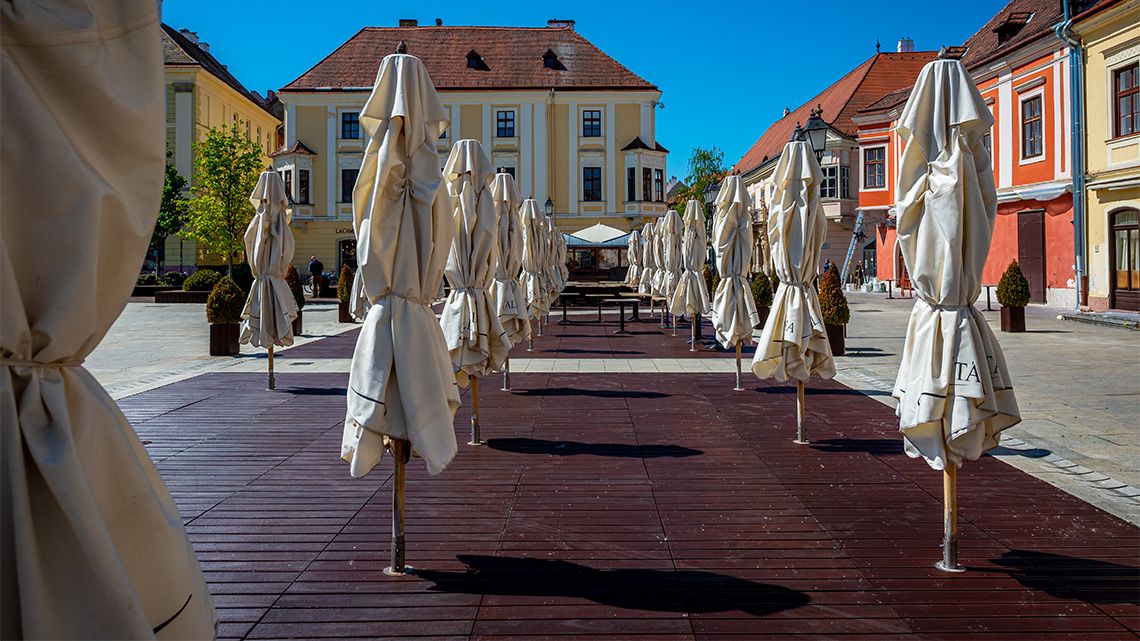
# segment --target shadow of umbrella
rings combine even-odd
[[[811,602],[807,594],[777,585],[758,583],[716,573],[692,570],[675,571],[642,569],[599,570],[566,561],[477,555],[457,555],[458,559],[469,567],[466,572],[417,570],[417,576],[436,584],[429,590],[443,592],[486,595],[539,596],[578,598],[623,609],[687,613],[700,613],[741,611],[754,616],[762,616],[803,606]]]
[[[665,398],[671,395],[663,393],[648,391],[604,390],[596,390],[569,388],[538,388],[530,389],[514,390],[514,394],[522,396],[550,396],[554,397],[565,396],[585,396],[612,399],[629,399],[633,398],[644,399],[652,399]]]
[[[557,348],[552,352],[568,354],[601,354],[624,355],[632,355],[645,354],[641,351],[631,350],[590,349],[563,348]]]
[[[1010,550],[992,561],[998,565],[1011,569],[1010,576],[1029,589],[1039,590],[1057,598],[1076,599],[1091,604],[1121,604],[1140,605],[1140,568],[1108,562],[1034,551]]]
[[[287,388],[280,388],[276,391],[293,393],[299,395],[328,396],[347,396],[347,388],[339,387],[328,388],[308,387],[289,387]]]
[[[526,438],[498,438],[486,440],[486,445],[490,448],[503,451],[528,454],[544,454],[560,456],[571,456],[587,454],[596,456],[634,458],[658,458],[667,457],[680,458],[701,455],[702,451],[677,445],[637,445],[613,443],[586,443],[571,441],[556,441]]]

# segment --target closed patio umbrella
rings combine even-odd
[[[692,334],[690,351],[695,351],[697,342],[697,329],[700,323],[700,316],[709,313],[710,305],[703,270],[707,253],[707,243],[705,227],[705,217],[700,203],[696,200],[690,199],[686,204],[682,236],[682,263],[683,269],[670,302],[671,310],[674,315],[688,316],[692,322]]]
[[[679,215],[672,209],[668,209],[658,229],[658,234],[661,252],[660,287],[659,294],[666,299],[665,304],[666,309],[670,309],[672,298],[680,280],[683,266],[682,253],[682,225]],[[673,330],[673,335],[676,335],[676,315],[673,314],[672,324]]]
[[[567,264],[568,256],[568,248],[565,236],[552,224],[557,251],[556,253],[557,263],[557,268],[559,272],[559,284],[558,291],[560,295],[563,292],[569,279],[569,269]]]
[[[491,294],[497,260],[498,224],[491,191],[491,183],[494,176],[489,158],[478,140],[464,139],[455,143],[444,169],[444,182],[453,203],[454,232],[445,272],[445,276],[451,288],[439,321],[444,333],[459,387],[466,388],[470,382],[473,408],[471,421],[472,445],[481,444],[478,408],[478,380],[501,369],[511,347],[511,343],[501,323]]]
[[[798,139],[786,144],[774,172],[775,191],[768,217],[768,236],[773,265],[780,281],[752,363],[752,373],[761,378],[773,378],[781,382],[795,379],[797,387],[797,433],[795,442],[805,444],[804,425],[804,384],[813,373],[828,380],[835,375],[835,367],[827,338],[815,283],[822,246],[826,236],[827,222],[820,199],[822,173],[810,144],[802,139],[802,130],[797,130]]]
[[[716,200],[716,210],[713,229],[717,268],[720,279],[712,301],[713,323],[717,340],[725,347],[735,346],[737,363],[736,390],[742,390],[740,366],[742,342],[751,338],[754,327],[759,324],[759,318],[749,284],[744,274],[750,261],[751,247],[751,222],[747,210],[748,196],[740,176],[731,175],[724,178]]]
[[[0,131],[0,297],[0,571],[0,639],[213,639],[216,619],[212,600],[183,527],[183,519],[142,444],[116,404],[83,365],[125,307],[154,228],[162,194],[166,133],[158,6],[153,0],[125,0],[118,2],[3,3],[0,7]]]
[[[268,389],[275,389],[273,362],[274,345],[289,346],[293,344],[292,322],[298,317],[296,303],[284,278],[294,254],[294,239],[290,229],[284,181],[276,171],[269,170],[262,173],[249,199],[257,211],[244,234],[246,256],[255,279],[245,305],[241,330],[240,343],[268,347]]]
[[[627,258],[628,268],[625,280],[625,284],[636,288],[639,284],[640,280],[641,246],[641,238],[639,230],[633,230],[630,235],[627,242]]]
[[[536,202],[532,197],[524,200],[520,212],[522,235],[522,273],[520,277],[521,288],[526,299],[527,313],[530,319],[537,320],[537,335],[542,336],[541,316],[544,312],[544,301],[545,291],[543,281],[543,215],[539,210]],[[527,350],[533,350],[533,333]]]
[[[655,262],[656,251],[654,247],[655,239],[655,226],[653,222],[648,222],[643,225],[640,235],[641,243],[641,260],[640,279],[638,285],[638,291],[643,294],[653,294],[653,283],[657,266]]]
[[[354,319],[361,320],[366,316],[368,310],[371,306],[366,292],[364,286],[362,270],[357,269],[354,274],[352,286],[350,294],[350,311]]]
[[[361,327],[350,370],[342,454],[355,478],[368,474],[389,448],[394,457],[392,565],[386,571],[391,574],[404,574],[404,467],[413,448],[422,457],[430,474],[439,474],[458,451],[452,421],[460,402],[452,365],[441,327],[430,307],[441,283],[454,230],[452,202],[442,184],[436,141],[448,125],[448,116],[420,59],[399,53],[382,59],[374,88],[359,116],[368,141],[352,199],[358,263],[372,305]]]
[[[564,285],[559,259],[560,250],[558,241],[561,237],[561,234],[554,225],[551,217],[543,215],[543,234],[545,258],[545,267],[544,272],[548,286],[548,297],[547,312],[562,290]]]
[[[517,344],[530,338],[531,328],[527,310],[526,299],[519,282],[522,263],[522,226],[518,211],[522,201],[512,174],[503,172],[495,175],[491,185],[491,197],[497,223],[497,257],[492,296],[499,320],[512,344]],[[510,390],[509,354],[503,365],[504,380],[503,389]]]
[[[917,297],[910,319],[898,376],[893,390],[906,452],[913,457],[923,457],[932,468],[944,471],[945,517],[943,556],[937,567],[947,571],[962,571],[957,562],[956,468],[998,445],[1000,432],[1020,422],[1019,410],[1002,350],[981,313],[973,306],[981,291],[981,279],[996,219],[997,199],[989,155],[982,140],[995,121],[966,68],[957,60],[939,59],[925,65],[901,114],[896,131],[905,146],[896,183],[898,244]]]

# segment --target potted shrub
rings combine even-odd
[[[302,310],[305,303],[304,293],[299,273],[293,265],[290,265],[285,275],[285,280],[291,292],[297,307],[297,316],[293,323],[293,335],[301,335],[303,331]]]
[[[341,269],[338,277],[337,288],[338,310],[338,319],[340,323],[353,323],[354,319],[350,311],[349,302],[352,290],[353,272],[346,263]]]
[[[209,269],[199,269],[186,278],[182,283],[182,289],[187,292],[198,291],[202,291],[211,292],[222,276],[217,272]]]
[[[220,279],[211,292],[206,303],[207,320],[210,324],[210,356],[231,356],[239,353],[240,324],[246,296],[232,279],[228,276]]]
[[[181,272],[171,271],[173,272],[166,272],[159,277],[160,284],[171,287],[180,288],[182,287],[187,276]]]
[[[254,279],[251,267],[244,262],[234,264],[230,270],[230,276],[243,292],[248,294],[252,287]]]
[[[842,356],[845,352],[845,325],[850,321],[850,310],[845,296],[842,291],[838,269],[833,264],[824,274],[820,280],[819,289],[819,298],[821,311],[833,356]]]
[[[1016,260],[1011,262],[999,280],[997,291],[997,298],[1001,308],[1001,331],[1006,332],[1025,332],[1025,318],[1024,314],[1025,306],[1030,300],[1029,284],[1020,269],[1019,264]]]
[[[759,323],[758,327],[763,327],[766,323],[770,310],[773,299],[773,291],[771,281],[766,274],[760,272],[753,278],[751,288],[759,318]]]

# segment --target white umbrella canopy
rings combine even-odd
[[[990,160],[982,141],[994,119],[969,75],[958,60],[937,60],[925,66],[901,115],[897,131],[905,146],[897,179],[898,243],[918,299],[911,315],[902,360],[893,393],[899,402],[897,411],[908,455],[923,458],[936,470],[974,460],[997,445],[1001,431],[1021,421],[1004,355],[988,324],[974,306],[981,290],[981,275],[987,257],[996,216],[997,200]]]
[[[258,347],[293,345],[292,323],[297,317],[296,303],[284,277],[294,256],[294,240],[290,227],[284,181],[276,171],[269,170],[262,173],[249,200],[257,211],[247,228],[244,237],[246,256],[255,279],[244,309],[240,341]]]
[[[494,176],[490,160],[479,140],[465,139],[455,143],[444,169],[444,181],[453,203],[454,230],[445,275],[451,288],[439,320],[448,346],[458,385],[466,389],[470,377],[483,378],[500,368],[512,345],[501,323],[490,291],[493,285],[497,260],[498,224],[490,187]]]
[[[176,507],[142,444],[112,399],[82,365],[124,309],[152,234],[161,197],[165,154],[164,102],[158,7],[154,0],[127,0],[112,3],[62,2],[47,8],[7,2],[0,6],[0,126],[4,137],[0,152],[0,323],[0,536],[0,638],[214,638],[216,619],[213,604]]]
[[[497,173],[491,185],[492,204],[497,220],[497,259],[492,294],[499,321],[512,343],[518,343],[530,337],[531,331],[525,296],[519,283],[519,277],[522,267],[523,231],[518,211],[522,202],[514,177],[508,173]]]
[[[718,273],[721,279],[716,289],[712,303],[713,312],[712,317],[717,339],[723,346],[729,347],[751,338],[754,327],[760,322],[750,287],[744,275],[750,261],[751,247],[751,224],[747,209],[748,197],[740,176],[725,176],[717,196],[713,232],[713,239]]]
[[[432,475],[440,473],[458,451],[452,419],[460,403],[452,365],[442,331],[430,306],[441,284],[455,226],[450,196],[441,187],[442,179],[435,143],[449,120],[422,62],[411,55],[393,54],[382,59],[376,84],[359,117],[368,141],[352,199],[359,266],[372,305],[361,328],[351,367],[342,454],[355,478],[367,474],[382,458],[385,437],[410,441]]]
[[[557,227],[554,227],[554,237],[557,244],[557,267],[559,272],[560,282],[558,291],[560,293],[564,290],[569,279],[569,269],[567,264],[568,256],[568,248],[565,236],[561,233]]]
[[[544,215],[543,220],[544,273],[547,286],[547,309],[553,303],[564,286],[561,269],[558,263],[559,251],[557,238],[561,238],[561,234],[555,227],[551,217]]]
[[[631,233],[627,242],[627,259],[628,267],[625,282],[628,285],[636,287],[640,283],[641,259],[641,238],[639,230],[633,230]]]
[[[350,296],[351,313],[354,319],[359,320],[363,320],[371,306],[368,296],[365,290],[364,285],[362,270],[357,269],[354,275]]]
[[[653,222],[648,222],[643,225],[640,236],[641,242],[641,265],[638,291],[644,294],[653,294],[653,282],[656,274],[655,249],[655,226]]]
[[[683,239],[681,219],[673,209],[669,209],[663,217],[659,232],[661,251],[661,279],[660,292],[667,300],[671,301],[680,280],[683,267],[682,250]]]
[[[827,223],[820,199],[821,171],[810,145],[803,141],[792,141],[785,146],[773,175],[776,185],[775,194],[768,215],[768,238],[774,269],[780,281],[752,363],[752,373],[761,378],[774,378],[778,381],[807,381],[813,373],[827,380],[835,375],[835,368],[814,282],[817,275],[820,255],[826,235]]]
[[[703,272],[707,250],[707,242],[705,226],[705,217],[699,202],[695,200],[689,200],[686,204],[686,210],[683,223],[682,244],[682,262],[683,270],[670,302],[672,314],[692,317],[708,314],[710,307],[709,298]]]
[[[537,318],[547,311],[543,278],[544,262],[542,233],[543,235],[543,218],[534,199],[530,198],[524,200],[520,213],[523,243],[522,248],[522,274],[520,278],[521,287],[526,299],[529,317]]]

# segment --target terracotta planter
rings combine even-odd
[[[292,323],[292,331],[294,336],[299,336],[303,334],[303,310],[298,310],[296,319]]]
[[[342,301],[338,301],[338,321],[341,323],[353,323],[354,319],[349,308],[348,302]]]
[[[230,356],[238,354],[240,350],[239,344],[240,332],[240,325],[231,323],[210,324],[210,348],[209,352],[211,356]]]
[[[825,324],[826,331],[830,347],[833,356],[843,356],[845,353],[845,325],[839,325]]]
[[[767,319],[770,313],[770,306],[757,306],[758,317],[759,319],[759,324],[755,327],[760,330],[766,326]]]
[[[1025,332],[1025,307],[1005,307],[1003,306],[1000,311],[1001,325],[1002,332],[1019,333]]]

